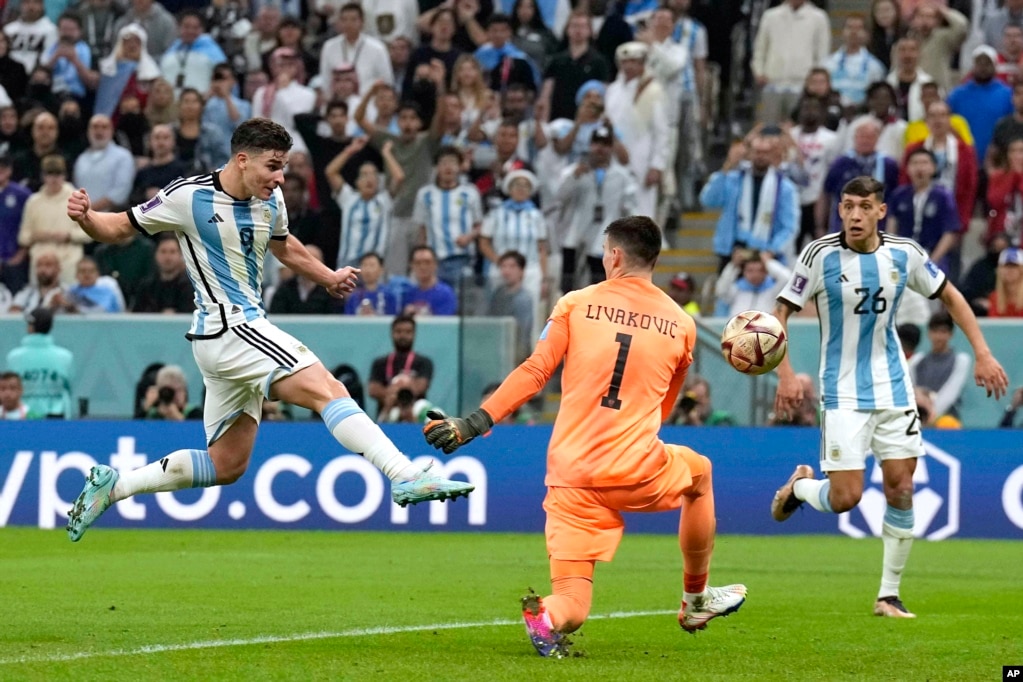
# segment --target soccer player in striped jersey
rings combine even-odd
[[[874,609],[875,615],[904,618],[915,617],[902,603],[898,589],[913,540],[913,476],[918,458],[924,455],[914,391],[896,330],[896,313],[906,288],[943,303],[975,351],[975,383],[997,399],[1008,390],[1007,375],[989,350],[970,305],[915,241],[878,231],[886,214],[883,184],[864,175],[850,180],[842,189],[838,208],[843,230],[810,243],[803,251],[786,286],[779,295],[775,314],[785,327],[789,316],[814,298],[821,327],[820,381],[823,412],[820,463],[825,479],[815,479],[812,467],[801,464],[776,494],[770,510],[777,521],[787,520],[805,501],[818,511],[840,513],[853,509],[862,498],[866,453],[871,452],[881,467],[887,504],[882,526],[883,564],[881,583]],[[774,410],[783,418],[799,409],[803,391],[787,356],[778,367],[779,381]]]
[[[120,472],[102,464],[92,468],[84,489],[70,511],[67,528],[71,540],[76,542],[111,504],[133,495],[234,483],[246,470],[252,452],[264,399],[285,401],[318,412],[339,444],[373,462],[392,482],[392,500],[401,505],[466,496],[474,486],[440,478],[410,463],[307,347],[266,320],[260,288],[262,264],[267,249],[291,270],[323,286],[337,298],[354,290],[358,269],[349,267],[333,270],[314,258],[288,230],[288,219],[280,187],[292,139],[284,127],[267,119],[255,118],[242,123],[231,136],[232,157],[222,170],[173,182],[149,201],[119,214],[93,211],[87,192],[78,189],[68,200],[67,214],[91,237],[103,243],[121,242],[137,231],[147,234],[169,231],[176,233],[195,292],[197,308],[188,335],[207,390],[204,411],[206,449],[179,449],[139,469]]]

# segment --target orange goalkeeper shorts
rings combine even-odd
[[[681,508],[683,494],[692,486],[693,476],[705,472],[706,460],[686,446],[666,445],[668,462],[655,478],[641,484],[619,487],[585,488],[549,487],[543,505],[547,515],[545,533],[549,558],[570,561],[611,561],[623,535],[624,523],[621,512],[659,512]]]

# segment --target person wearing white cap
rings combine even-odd
[[[963,115],[975,137],[975,147],[979,164],[983,165],[992,136],[994,127],[1000,118],[1012,114],[1013,110],[1011,89],[996,79],[996,69],[997,53],[995,49],[985,44],[974,49],[972,55],[973,68],[972,77],[966,82],[952,90],[947,100],[952,112]]]
[[[502,282],[498,265],[500,256],[510,251],[521,253],[526,259],[523,286],[534,302],[534,310],[541,310],[541,301],[547,294],[546,279],[549,248],[548,233],[544,215],[530,198],[539,188],[537,177],[529,170],[519,169],[510,172],[503,178],[502,191],[509,198],[488,213],[483,222],[479,247],[481,253],[488,261],[488,278],[490,287],[495,287]],[[545,318],[545,314],[534,316],[534,320]]]
[[[988,317],[1023,317],[1023,252],[1018,248],[1011,247],[1002,251],[998,259],[998,266],[996,270],[996,280],[995,289],[989,296]]]
[[[608,116],[615,125],[623,143],[629,150],[629,167],[637,182],[636,210],[638,214],[656,218],[660,183],[669,158],[669,133],[664,106],[665,95],[663,87],[653,76],[644,73],[648,48],[645,43],[633,41],[618,45],[615,56],[619,70],[615,81],[609,85],[605,98]]]

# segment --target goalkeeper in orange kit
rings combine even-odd
[[[611,561],[625,528],[621,512],[653,512],[682,508],[678,537],[684,559],[683,596],[678,618],[682,628],[691,632],[704,628],[709,620],[735,612],[745,600],[746,586],[707,587],[707,581],[715,534],[715,519],[710,460],[686,447],[663,443],[658,437],[660,426],[672,409],[691,362],[696,335],[694,320],[651,281],[662,240],[660,230],[650,218],[636,216],[616,220],[605,229],[603,260],[607,281],[562,296],[547,322],[534,351],[475,412],[464,418],[452,418],[435,411],[423,431],[429,444],[450,453],[485,432],[540,391],[564,358],[561,405],[548,449],[544,510],[553,594],[542,598],[532,594],[523,598],[523,617],[532,643],[542,656],[562,657],[566,652],[566,635],[580,628],[590,612],[595,561]]]

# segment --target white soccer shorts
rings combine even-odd
[[[206,394],[204,405],[204,422],[208,446],[213,443],[241,414],[249,414],[259,425],[263,399],[269,396],[270,386],[274,381],[318,362],[318,357],[303,344],[265,319],[261,318],[228,329],[224,334],[212,339],[197,339],[192,342],[193,354],[204,379]]]
[[[820,463],[821,472],[856,470],[865,470],[867,454],[872,453],[876,460],[917,458],[925,455],[920,429],[920,423],[915,409],[908,408],[874,410],[830,409],[824,411],[822,423]]]

